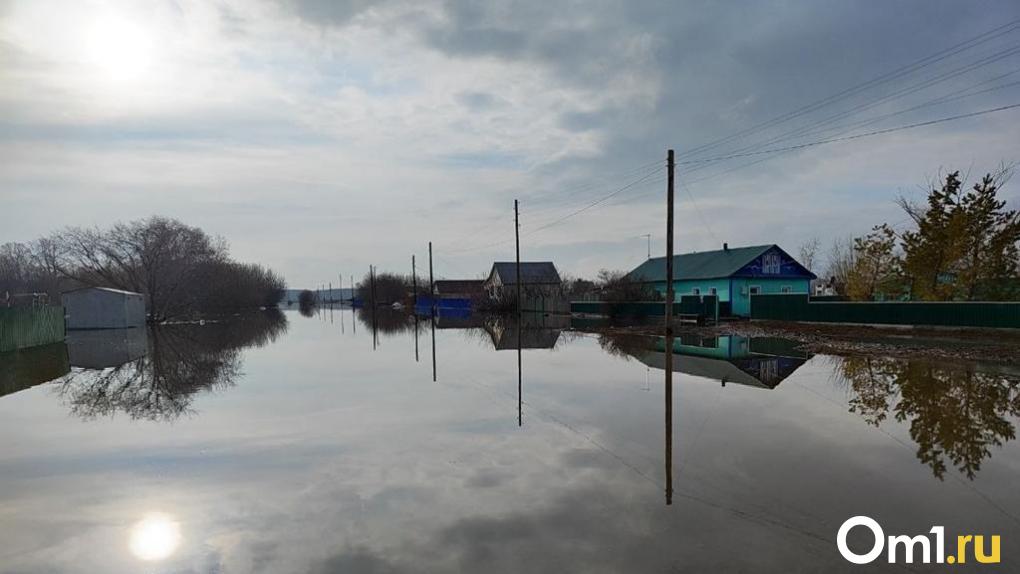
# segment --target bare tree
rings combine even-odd
[[[817,259],[821,244],[820,240],[815,236],[801,243],[799,250],[799,262],[810,271],[815,272],[815,267],[818,262]]]

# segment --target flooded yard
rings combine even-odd
[[[1009,366],[907,358],[812,356],[793,342],[775,338],[681,336],[672,341],[673,383],[665,375],[668,342],[657,337],[596,335],[571,329],[569,319],[533,318],[518,326],[502,320],[440,317],[436,325],[346,309],[305,317],[296,312],[247,316],[221,323],[166,326],[145,331],[72,333],[66,344],[0,358],[5,393],[0,402],[0,572],[663,572],[929,571],[941,566],[913,564],[853,566],[836,551],[836,531],[850,516],[870,515],[890,534],[921,534],[943,524],[953,550],[956,534],[1001,534],[1003,565],[956,564],[955,570],[1006,571],[1015,568],[1020,544],[1020,449],[1015,436],[1020,417],[1020,370]],[[853,548],[871,547],[863,536],[850,539]]]

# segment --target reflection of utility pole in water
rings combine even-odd
[[[673,398],[672,359],[667,357],[666,364],[665,401],[665,456],[666,504],[671,506],[673,493],[672,458],[673,451],[672,442],[673,435],[672,424]],[[672,335],[667,335],[666,340],[666,357],[672,356],[673,339]]]
[[[518,380],[518,396],[519,400],[518,409],[518,419],[519,427],[522,426],[522,340],[521,336],[522,322],[522,297],[520,263],[519,222],[518,200],[515,199],[514,203],[515,217],[516,270],[517,296],[517,346]]]

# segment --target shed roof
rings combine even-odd
[[[561,284],[561,279],[555,266],[552,262],[520,262],[520,272],[522,281],[527,284]],[[516,284],[517,272],[515,262],[495,262],[490,273],[490,280],[495,275],[499,276],[504,285]]]
[[[757,258],[774,248],[786,253],[775,244],[728,248],[720,250],[698,252],[675,255],[673,259],[673,272],[675,280],[687,280],[725,278],[732,276]],[[631,279],[646,282],[665,281],[666,273],[666,257],[650,258],[628,274]],[[805,269],[807,275],[814,276]]]
[[[139,296],[143,295],[140,293],[112,288],[104,287],[97,287],[88,286],[69,290],[63,292],[62,295],[72,293],[90,290],[102,291],[116,294],[125,295]]]

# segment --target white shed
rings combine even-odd
[[[118,329],[144,326],[146,321],[145,299],[142,294],[133,292],[101,287],[87,287],[62,293],[62,304],[65,310],[66,326],[67,330],[96,329]]]

